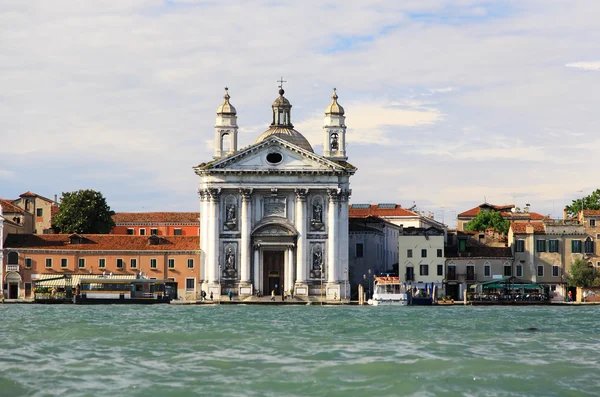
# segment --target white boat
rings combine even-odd
[[[385,305],[406,306],[408,302],[405,285],[400,282],[400,277],[391,277],[376,277],[375,280],[373,297],[367,301],[368,304],[375,306]]]

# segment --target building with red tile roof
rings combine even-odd
[[[52,233],[52,222],[53,212],[58,206],[57,199],[53,200],[29,191],[20,195],[18,199],[12,200],[11,203],[22,211],[22,224],[24,225],[26,233],[43,234],[48,233]]]
[[[501,213],[504,219],[512,220],[510,222],[521,222],[542,221],[545,219],[549,219],[549,217],[538,213],[529,211],[529,207],[528,206],[522,211],[513,204],[496,205],[485,202],[476,207],[463,212],[457,215],[457,230],[461,231],[465,231],[465,225],[479,214],[480,211],[496,211]]]
[[[199,236],[200,216],[200,212],[120,212],[114,214],[113,219],[116,225],[111,234],[151,235],[167,236],[172,235]]]
[[[6,292],[21,298],[30,298],[32,285],[35,280],[53,275],[75,275],[111,273],[124,276],[142,275],[149,278],[170,279],[178,283],[178,295],[192,299],[196,298],[199,276],[199,236],[146,236],[55,234],[51,235],[41,235],[25,234],[23,235],[8,235],[4,245],[6,267],[11,270],[4,276],[11,281],[11,285]]]
[[[435,227],[441,229],[447,228],[443,223],[439,222],[434,219],[433,213],[429,212],[427,215],[423,212],[419,213],[412,210],[403,208],[402,205],[390,203],[382,203],[378,204],[352,204],[349,208],[349,218],[364,218],[372,216],[378,217],[400,226],[409,227],[424,228]]]

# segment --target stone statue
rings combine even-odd
[[[313,253],[313,270],[319,270],[319,272],[322,268],[323,261],[322,257],[322,253],[319,249],[315,249]]]
[[[313,222],[322,223],[322,207],[320,203],[318,202],[317,202],[313,204],[313,213],[312,220]]]
[[[226,255],[226,264],[225,266],[226,270],[234,270],[235,268],[235,256],[231,247],[229,247],[227,252]]]
[[[233,204],[227,205],[226,220],[228,222],[236,223],[235,212],[235,205]]]
[[[331,150],[337,151],[339,148],[338,139],[338,135],[337,133],[333,133],[331,136]]]

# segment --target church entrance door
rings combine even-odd
[[[284,276],[283,272],[284,268],[284,251],[263,251],[263,296],[269,296],[274,289],[276,295],[280,295],[283,289],[283,284]]]

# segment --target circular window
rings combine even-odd
[[[281,162],[282,160],[283,159],[281,154],[276,152],[272,152],[272,153],[267,154],[266,159],[269,163],[273,164],[277,164]]]

